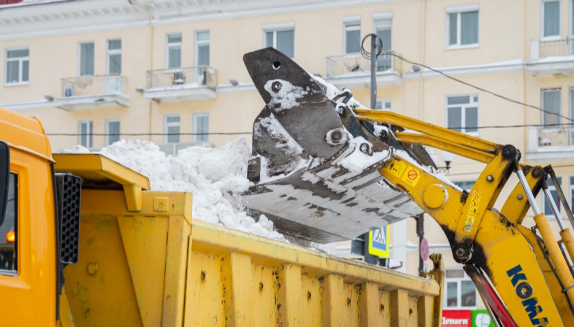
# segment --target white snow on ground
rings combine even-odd
[[[261,215],[258,222],[246,214],[240,200],[240,194],[248,189],[250,183],[246,177],[247,162],[250,156],[251,149],[243,136],[219,149],[199,147],[191,147],[179,151],[176,157],[167,156],[159,150],[159,146],[151,142],[135,140],[129,141],[122,140],[102,149],[99,153],[148,177],[150,181],[151,189],[159,191],[178,191],[189,192],[193,193],[192,218],[201,220],[261,236],[287,242],[283,235],[274,230],[272,221]],[[84,147],[77,145],[72,148],[62,152],[73,153],[91,153]]]

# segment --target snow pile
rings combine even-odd
[[[199,147],[191,147],[179,151],[178,156],[171,157],[160,151],[159,146],[151,142],[135,140],[130,141],[122,140],[102,149],[99,153],[148,177],[150,181],[151,189],[159,191],[184,191],[193,193],[192,218],[201,220],[261,236],[281,241],[286,241],[285,237],[274,230],[272,221],[261,215],[258,221],[247,215],[241,202],[240,194],[249,188],[250,183],[246,177],[247,162],[250,157],[251,150],[244,137],[240,137],[235,142],[230,143],[219,149]],[[84,147],[77,145],[72,148],[62,152],[71,153],[91,153]]]

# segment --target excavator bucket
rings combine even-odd
[[[266,105],[254,121],[251,157],[248,168],[248,178],[254,184],[243,197],[244,204],[254,218],[263,214],[272,221],[279,231],[297,238],[322,243],[351,239],[363,233],[423,212],[409,197],[390,184],[379,172],[380,168],[397,151],[406,151],[411,158],[425,165],[434,165],[428,153],[419,145],[397,143],[389,130],[393,126],[378,126],[357,120],[352,110],[361,105],[353,99],[350,91],[339,92],[336,88],[317,77],[311,75],[282,53],[272,47],[244,54],[244,62],[255,85]]]

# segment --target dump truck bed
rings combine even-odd
[[[422,278],[324,254],[305,248],[260,237],[193,219],[191,215],[192,197],[191,193],[147,191],[125,193],[127,189],[141,189],[141,175],[123,176],[119,173],[124,167],[98,155],[82,155],[66,160],[58,155],[54,160],[66,163],[65,170],[83,176],[86,187],[82,192],[79,263],[65,268],[65,284],[61,299],[62,326],[82,326],[436,326],[440,313],[442,275],[438,272],[433,278]],[[124,187],[111,188],[101,180],[102,175],[122,180],[116,182]],[[94,165],[87,174],[83,160],[101,161],[101,165]],[[141,202],[139,210],[132,205],[128,208],[128,202]],[[135,179],[132,188],[127,187],[130,178]],[[98,179],[98,183],[90,182],[90,178]]]

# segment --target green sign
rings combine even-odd
[[[487,310],[472,310],[471,313],[471,317],[472,327],[495,327],[495,326]]]

